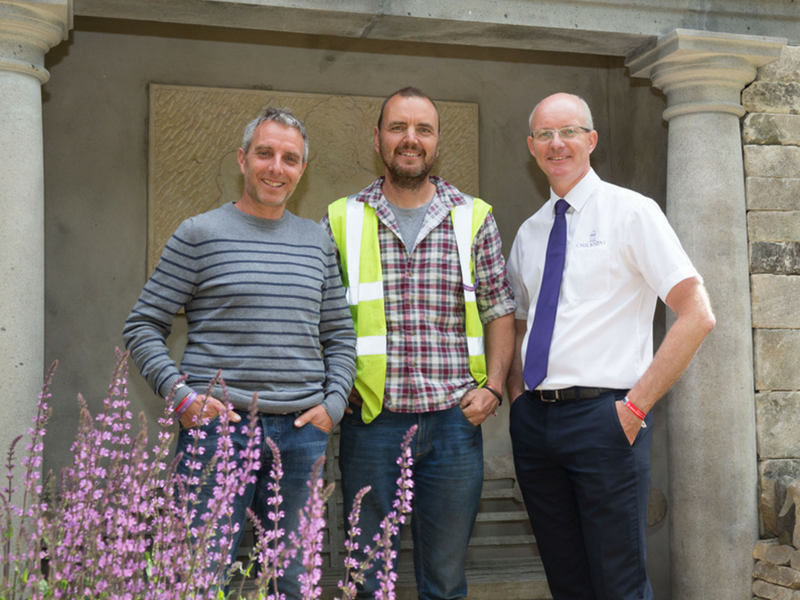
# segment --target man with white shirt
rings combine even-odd
[[[636,193],[601,181],[589,164],[597,139],[588,105],[572,94],[556,94],[541,101],[531,113],[528,147],[552,187],[549,201],[520,227],[510,254],[509,273],[516,300],[516,350],[507,385],[511,405],[510,426],[517,475],[554,600],[644,600],[654,597],[645,569],[645,537],[650,475],[651,409],[683,373],[715,322],[702,281],[657,203]],[[654,358],[652,347],[653,314],[659,296],[677,316]]]

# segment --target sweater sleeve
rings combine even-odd
[[[193,297],[197,272],[194,266],[193,247],[191,243],[191,226],[187,220],[178,229],[168,242],[158,264],[149,279],[126,321],[123,331],[124,343],[140,372],[157,395],[167,397],[182,375],[169,354],[166,341],[171,331],[175,315]],[[174,404],[179,402],[192,391],[187,387],[177,391],[173,400]]]
[[[324,245],[326,253],[325,277],[320,314],[320,327],[319,332],[326,372],[324,407],[335,424],[341,420],[347,404],[347,399],[354,383],[356,372],[356,337],[348,303],[341,281],[337,258],[332,244],[328,239]]]

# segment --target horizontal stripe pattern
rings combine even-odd
[[[259,409],[266,412],[289,412],[322,403],[329,394],[342,411],[354,377],[355,337],[345,292],[340,280],[334,249],[321,227],[287,212],[281,220],[269,221],[244,214],[231,204],[185,221],[168,242],[161,259],[126,322],[124,339],[138,367],[156,393],[165,397],[183,372],[188,386],[201,393],[220,369],[234,404],[245,408],[255,391],[259,396]],[[184,306],[189,331],[188,341],[180,370],[169,356],[164,338],[171,331],[174,315]]]

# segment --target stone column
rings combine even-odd
[[[638,50],[625,61],[633,77],[647,77],[666,94],[667,108],[662,115],[669,123],[667,215],[692,260],[704,278],[718,322],[686,373],[668,396],[668,438],[671,596],[673,600],[748,600],[752,599],[753,545],[758,538],[757,477],[750,288],[742,146],[739,119],[745,112],[740,101],[742,89],[756,77],[756,68],[778,57],[787,40],[676,29],[649,47]]]
[[[36,398],[43,376],[44,342],[44,213],[42,99],[41,85],[50,77],[44,66],[44,54],[67,36],[72,19],[72,0],[51,0],[47,2],[8,2],[0,0],[0,409],[0,452],[4,456],[13,437],[26,433],[35,410]],[[24,442],[16,451],[24,452]]]

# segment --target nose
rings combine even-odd
[[[275,173],[279,173],[282,171],[282,167],[283,163],[280,155],[276,153],[270,159],[267,164],[267,168],[271,171]]]
[[[552,147],[553,146],[559,147],[563,145],[564,145],[564,141],[561,137],[558,131],[557,130],[553,132],[553,137],[550,143]]]
[[[415,127],[409,126],[404,133],[406,133],[405,138],[408,141],[416,143],[418,139],[418,135]]]

